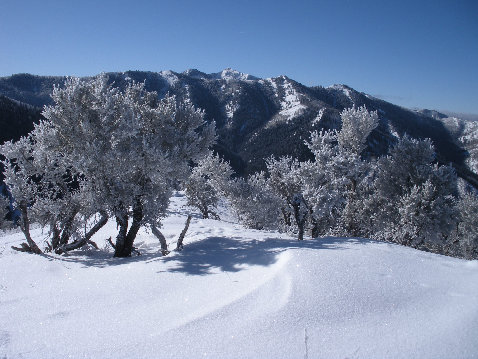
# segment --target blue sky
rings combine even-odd
[[[403,106],[478,113],[478,0],[439,1],[374,1],[370,0],[354,1],[283,1],[279,0],[191,1],[124,1],[120,0],[42,1],[0,0],[0,77],[23,72],[44,75],[92,75],[104,71],[147,70],[151,71],[170,70],[181,72],[192,67],[208,73],[229,67],[260,77],[273,77],[284,74],[306,85],[328,85],[341,83]]]

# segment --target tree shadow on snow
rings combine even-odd
[[[100,268],[121,265],[127,265],[133,262],[143,262],[147,263],[161,261],[167,264],[162,272],[176,272],[191,275],[206,275],[214,273],[218,269],[225,272],[235,272],[240,271],[242,266],[249,265],[257,265],[266,266],[274,264],[278,259],[279,254],[290,249],[329,250],[353,249],[347,245],[354,244],[364,244],[376,241],[359,238],[327,237],[310,240],[299,241],[292,239],[267,238],[259,240],[247,240],[242,237],[224,237],[212,236],[190,244],[186,243],[184,249],[180,252],[174,252],[167,256],[161,256],[159,245],[151,245],[140,248],[141,254],[126,258],[112,258],[113,253],[104,250],[94,251],[81,250],[72,252],[66,256],[59,256],[48,254],[41,254],[50,261],[59,261],[65,264],[72,263],[80,263],[86,267],[96,267]]]
[[[87,267],[97,267],[99,268],[122,265],[126,265],[135,262],[144,262],[156,259],[161,259],[162,255],[160,251],[160,246],[158,242],[158,245],[141,248],[140,255],[134,253],[131,257],[121,258],[113,258],[113,251],[109,251],[101,249],[99,250],[76,250],[60,256],[48,253],[40,254],[44,257],[51,261],[59,261],[65,263],[79,263]]]
[[[205,275],[213,273],[214,270],[218,269],[225,272],[235,272],[240,271],[242,266],[247,265],[256,265],[267,266],[275,263],[278,259],[278,255],[284,251],[291,249],[332,250],[340,250],[347,249],[346,244],[356,243],[357,244],[363,244],[371,242],[371,240],[358,238],[325,237],[319,239],[299,241],[291,239],[285,239],[267,238],[264,240],[245,240],[239,237],[225,238],[227,237],[209,237],[205,239],[191,244],[187,244],[181,252],[175,255],[162,258],[165,263],[171,263],[172,267],[167,268],[162,272],[178,272],[185,273],[189,275]]]

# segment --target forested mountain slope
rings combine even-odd
[[[213,74],[206,74],[197,70],[190,70],[180,73],[170,71],[154,72],[135,71],[107,73],[114,86],[124,87],[129,80],[144,82],[148,91],[155,90],[161,97],[170,92],[182,100],[188,100],[204,110],[208,121],[215,120],[219,136],[217,150],[228,160],[239,174],[249,174],[264,168],[264,159],[270,156],[291,155],[300,159],[310,158],[311,154],[303,142],[309,139],[311,131],[322,128],[341,128],[340,112],[345,108],[365,105],[369,111],[379,111],[380,124],[370,137],[368,144],[368,155],[377,156],[386,153],[397,137],[406,133],[415,138],[431,138],[436,148],[438,161],[445,164],[452,162],[459,175],[478,187],[478,177],[476,173],[477,142],[473,136],[474,131],[473,122],[448,118],[435,111],[412,111],[357,91],[344,85],[307,87],[285,76],[261,79],[229,69]],[[0,94],[14,100],[38,107],[51,103],[50,94],[54,84],[62,84],[66,77],[49,77],[20,74],[0,79]],[[1,106],[2,133],[11,128],[27,131],[32,127],[23,123],[33,121],[39,117],[26,116],[20,121]],[[10,138],[16,138],[17,134],[12,134]]]

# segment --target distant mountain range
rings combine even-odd
[[[478,122],[461,119],[431,110],[410,110],[357,91],[345,85],[307,87],[285,76],[262,79],[227,68],[219,73],[208,74],[192,69],[181,73],[169,71],[155,72],[132,71],[107,73],[114,86],[124,87],[129,80],[144,82],[147,90],[157,92],[160,98],[169,92],[182,100],[189,100],[198,107],[204,109],[207,121],[216,121],[219,138],[216,150],[232,164],[236,171],[243,175],[264,169],[264,159],[270,156],[292,155],[301,159],[310,158],[310,153],[304,143],[310,136],[310,132],[322,128],[341,128],[340,112],[345,108],[365,105],[368,110],[378,111],[380,123],[370,136],[366,156],[381,156],[396,142],[397,137],[406,133],[414,138],[431,138],[437,151],[437,161],[445,164],[452,163],[458,174],[478,188]],[[40,119],[41,107],[52,102],[50,96],[54,84],[62,85],[66,77],[50,77],[25,74],[19,74],[0,78],[0,123],[2,135],[0,141],[15,139],[31,130],[33,122]]]

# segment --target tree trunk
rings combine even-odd
[[[298,241],[302,241],[304,236],[304,226],[302,223],[299,225],[298,232]]]
[[[56,250],[56,253],[61,254],[61,253],[69,251],[80,248],[86,244],[90,242],[91,237],[103,227],[107,223],[108,219],[107,213],[104,211],[100,211],[101,218],[86,234],[83,238],[70,244],[66,244]]]
[[[314,220],[313,225],[311,231],[311,237],[314,238],[314,239],[319,237],[319,224],[315,221]]]
[[[160,241],[162,254],[165,255],[169,254],[167,243],[165,238],[163,235],[156,226],[152,225],[151,228],[152,228],[152,232],[158,239]]]
[[[142,224],[143,216],[143,207],[141,201],[138,199],[133,207],[133,220],[130,228],[126,236],[125,245],[125,256],[131,256],[132,250],[133,252],[133,247],[134,241],[139,230]]]
[[[55,222],[56,221],[52,221],[51,225],[50,225],[52,229],[51,228],[52,236],[51,245],[51,249],[55,250],[55,249],[59,247],[60,243],[60,238],[61,230],[60,230]]]
[[[292,226],[290,213],[286,211],[284,207],[281,207],[281,211],[284,218],[285,225],[289,226],[290,228],[291,224]]]
[[[183,242],[184,238],[189,226],[192,216],[190,215],[188,215],[185,225],[185,226],[178,239],[176,250],[180,251],[181,250],[183,249]]]
[[[71,234],[75,216],[79,211],[78,207],[74,207],[67,218],[66,219],[63,226],[62,233],[60,239],[59,245],[61,246],[67,244],[69,241]]]
[[[125,245],[128,227],[128,215],[126,210],[121,210],[116,216],[117,226],[119,227],[119,231],[116,240],[114,257],[126,257]]]
[[[28,246],[33,253],[37,254],[41,254],[42,252],[41,250],[34,241],[31,236],[29,226],[30,225],[28,215],[28,211],[27,206],[25,202],[21,202],[19,206],[21,213],[20,227],[26,238]]]
[[[307,215],[307,211],[300,207],[305,206],[305,204],[302,195],[295,195],[292,204],[294,211],[294,215],[296,223],[298,227],[298,239],[299,241],[303,240],[304,234],[304,229],[306,221]]]

